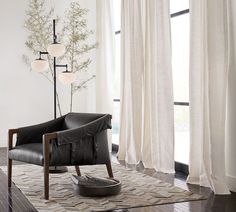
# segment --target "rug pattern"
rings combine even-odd
[[[13,180],[16,185],[25,195],[38,211],[43,212],[49,211],[54,212],[81,211],[85,212],[90,211],[103,211],[115,209],[120,209],[155,205],[180,202],[204,199],[201,196],[174,186],[157,179],[144,174],[124,167],[118,164],[113,164],[114,177],[122,181],[122,190],[119,195],[100,198],[91,198],[79,196],[75,191],[71,178],[71,174],[76,174],[74,167],[68,167],[69,171],[68,173],[58,174],[50,174],[50,200],[43,200],[43,170],[41,167],[33,165],[18,165],[13,167]],[[98,165],[94,166],[82,166],[81,169],[82,174],[87,173],[93,176],[106,177],[107,175],[106,169],[104,165]],[[6,167],[1,167],[5,173],[6,171]]]

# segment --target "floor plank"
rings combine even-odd
[[[22,193],[16,186],[13,183],[11,188],[8,188],[7,183],[7,176],[2,172],[4,171],[0,170],[0,211],[3,212],[32,212],[37,211],[33,206]]]

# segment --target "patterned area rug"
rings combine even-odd
[[[75,174],[75,170],[74,167],[68,167],[69,171],[68,173],[58,174],[50,174],[50,201],[43,200],[43,170],[41,167],[32,165],[18,165],[13,167],[13,180],[17,187],[21,189],[21,190],[38,211],[64,212],[65,211],[81,211],[85,212],[90,211],[104,211],[114,209],[121,209],[146,206],[152,206],[162,204],[190,201],[203,199],[201,195],[195,194],[141,173],[124,167],[118,164],[112,164],[115,178],[121,180],[122,184],[122,190],[119,195],[100,198],[91,198],[79,196],[74,190],[71,178],[71,174]],[[93,176],[106,177],[107,175],[106,169],[104,165],[98,165],[94,166],[81,166],[81,173],[87,173]],[[1,167],[5,173],[7,167]]]

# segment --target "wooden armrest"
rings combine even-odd
[[[44,167],[49,167],[49,159],[50,161],[49,154],[49,144],[52,139],[56,139],[57,137],[57,133],[53,132],[55,133],[48,133],[43,135],[43,146],[44,162]]]
[[[43,135],[43,143],[48,142],[49,142],[53,139],[56,139],[57,137],[57,133],[53,132],[54,133],[48,133]]]
[[[8,130],[9,134],[12,133],[10,134],[14,134],[18,133],[19,129],[10,129]]]
[[[12,149],[13,143],[13,135],[18,133],[19,129],[9,129],[8,132],[8,150]]]

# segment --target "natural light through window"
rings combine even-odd
[[[185,104],[189,103],[189,40],[189,13],[187,13],[171,18],[172,50],[172,62],[174,94],[174,101],[176,102],[174,107],[175,111],[175,161],[186,164],[190,163],[189,162],[189,124],[189,106]],[[189,9],[189,0],[170,0],[170,8],[171,14],[180,12],[184,10]],[[183,104],[178,106],[178,103]]]
[[[114,0],[113,2],[114,20],[115,28],[114,32],[115,40],[115,74],[114,93],[113,112],[113,116],[112,123],[113,121],[112,137],[112,141],[114,144],[119,145],[119,132],[120,120],[119,122],[120,116],[120,112],[119,114],[120,108],[120,101],[119,103],[120,97],[120,39],[121,19],[121,0]]]

